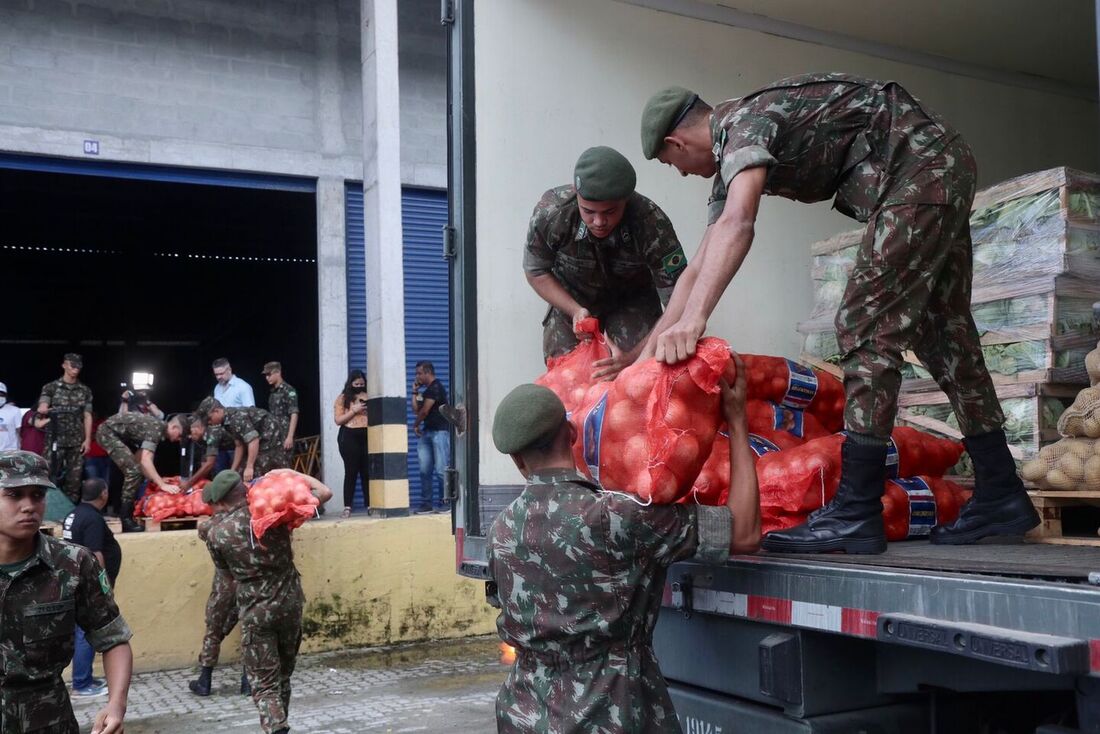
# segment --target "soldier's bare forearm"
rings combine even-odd
[[[287,439],[293,441],[296,435],[296,431],[298,423],[299,413],[294,413],[290,415],[289,431],[288,429]]]
[[[754,456],[750,447],[746,425],[742,422],[729,426],[730,456],[730,484],[727,506],[731,514],[731,553],[755,553],[760,547],[760,506],[758,484]]]
[[[133,658],[130,643],[122,643],[103,653],[103,662],[111,703],[119,705],[124,715],[128,704],[128,696],[132,673]]]
[[[545,274],[534,276],[527,274],[528,282],[539,296],[546,302],[571,318],[582,307],[565,289],[553,274]]]
[[[258,455],[259,443],[259,439],[257,438],[249,442],[247,448],[246,468],[254,468],[255,462]]]

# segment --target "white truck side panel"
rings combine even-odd
[[[958,127],[975,148],[982,186],[1025,172],[1061,165],[1095,169],[1094,103],[992,83],[606,0],[478,0],[475,15],[477,178],[477,230],[481,484],[507,484],[522,481],[510,462],[494,450],[489,431],[495,406],[512,387],[541,374],[541,321],[546,307],[524,281],[521,265],[529,214],[544,189],[569,182],[576,157],[589,145],[611,145],[627,155],[638,171],[638,190],[658,202],[670,216],[690,258],[704,230],[709,181],[680,178],[674,170],[642,159],[639,140],[639,113],[647,97],[660,86],[674,83],[692,87],[711,104],[743,94],[776,79],[809,71],[839,71],[899,81]],[[709,333],[727,338],[742,351],[796,356],[800,346],[795,324],[810,311],[809,243],[859,225],[830,210],[830,202],[808,205],[768,197],[762,206],[754,249],[710,322]]]

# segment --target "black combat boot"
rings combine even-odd
[[[144,527],[134,519],[133,515],[134,509],[134,502],[124,502],[121,507],[121,524],[123,533],[144,532]]]
[[[1004,432],[1000,428],[996,431],[964,438],[964,443],[973,463],[975,472],[975,489],[972,498],[962,507],[958,519],[947,525],[938,525],[931,530],[931,543],[955,545],[970,544],[988,536],[1021,536],[1040,523],[1040,519],[1016,471],[1016,466],[1009,450]]]
[[[242,671],[241,681],[240,686],[240,694],[246,696],[251,695],[252,691],[250,684],[248,680],[246,671]]]
[[[762,547],[770,552],[809,553],[840,551],[855,554],[878,554],[884,552],[887,544],[882,516],[882,495],[884,491],[887,444],[859,444],[848,437],[842,446],[842,472],[837,494],[829,504],[811,514],[806,523],[787,530],[771,532],[763,538]]]
[[[195,695],[204,696],[211,696],[211,679],[213,667],[202,666],[198,679],[189,682],[189,688]]]

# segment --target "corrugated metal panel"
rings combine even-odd
[[[316,179],[301,177],[280,175],[144,164],[124,163],[102,160],[74,159],[16,154],[0,154],[0,168],[46,172],[52,172],[131,179],[279,190],[305,192],[314,192],[316,188]]]
[[[402,199],[406,366],[407,384],[411,386],[417,361],[428,360],[433,363],[438,377],[450,393],[449,288],[449,263],[442,255],[442,228],[447,222],[447,197],[444,191],[404,188]],[[417,438],[411,429],[413,419],[410,406],[409,418],[409,455],[410,507],[416,508],[420,497],[421,486],[416,450]]]
[[[364,238],[364,213],[362,184],[358,182],[348,182],[345,189],[346,218],[346,278],[348,369],[366,369],[367,340],[366,285]]]

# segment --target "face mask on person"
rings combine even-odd
[[[7,399],[5,395],[0,395],[0,407],[2,407],[7,404]]]

